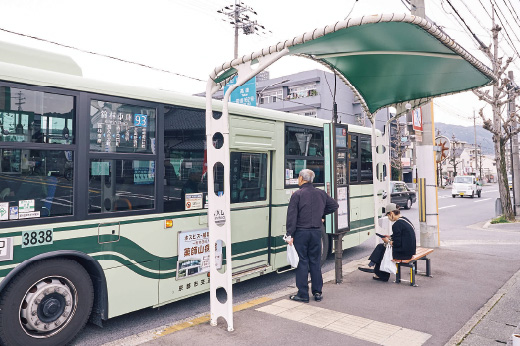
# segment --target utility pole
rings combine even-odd
[[[482,162],[482,147],[480,143],[479,145],[479,149],[480,155],[479,153],[480,158],[479,167],[479,172],[481,181],[483,181]]]
[[[510,139],[511,143],[512,160],[511,165],[511,170],[513,182],[513,211],[515,215],[520,215],[520,168],[519,159],[518,134],[514,134]],[[508,108],[510,115],[512,131],[515,131],[517,127],[517,123],[515,113],[516,112],[515,97],[513,92],[511,92],[514,88],[514,76],[513,71],[509,71],[508,76],[510,81],[511,87],[509,88],[510,92],[509,100],[508,104]]]
[[[422,141],[416,142],[417,146],[416,159],[417,157],[417,174],[419,179],[424,179],[424,189],[419,189],[420,193],[424,193],[426,202],[423,208],[425,210],[419,210],[420,220],[420,246],[430,248],[439,246],[440,242],[438,224],[439,224],[438,217],[437,184],[436,173],[436,152],[434,152],[435,129],[433,115],[433,104],[431,101],[426,105],[421,107],[422,113],[423,126]],[[411,0],[411,14],[417,16],[424,18],[426,17],[425,10],[425,0]]]
[[[259,35],[259,32],[263,34],[267,32],[264,26],[258,23],[257,21],[250,18],[249,14],[253,15],[257,15],[256,11],[239,0],[235,0],[234,4],[228,5],[221,9],[217,11],[217,12],[226,16],[229,18],[229,23],[234,26],[234,59],[238,58],[238,42],[239,30],[241,29],[244,34],[247,35],[255,34]]]
[[[477,174],[478,167],[477,160],[477,145],[476,126],[476,115],[475,110],[473,110],[474,128],[474,147],[475,165],[475,177]]]

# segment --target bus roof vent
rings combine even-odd
[[[0,61],[7,63],[56,72],[61,73],[79,76],[82,76],[82,71],[79,65],[71,58],[64,55],[27,47],[5,42],[0,42]]]

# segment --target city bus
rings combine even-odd
[[[104,320],[144,308],[162,306],[209,290],[209,251],[205,117],[205,99],[167,91],[120,85],[83,78],[77,64],[67,56],[0,43],[3,52],[0,62],[0,343],[8,345],[60,345],[68,343],[88,321],[101,326]],[[331,182],[342,188],[340,199],[349,203],[340,227],[347,230],[343,239],[344,250],[367,240],[374,228],[373,174],[370,129],[353,125],[335,126],[340,149],[331,144],[331,125],[329,121],[259,108],[232,104],[230,108],[230,167],[233,282],[287,269],[285,234],[286,210],[292,193],[298,189],[297,179],[300,169],[309,168],[317,174],[313,184],[330,192]],[[332,220],[327,218],[322,231],[323,261],[332,250]],[[215,250],[218,266],[226,266],[225,244],[218,243]],[[215,191],[222,191],[223,176],[214,175]],[[222,110],[222,103],[214,101],[213,110]]]

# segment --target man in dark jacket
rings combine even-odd
[[[288,247],[294,245],[299,257],[298,267],[296,269],[296,284],[298,289],[298,293],[290,297],[291,300],[303,302],[309,302],[308,281],[308,276],[309,270],[311,275],[312,288],[312,293],[316,301],[322,301],[322,291],[323,281],[321,271],[321,230],[324,216],[333,212],[338,208],[338,203],[323,191],[314,187],[312,183],[315,176],[313,170],[305,169],[299,172],[298,183],[300,189],[293,194],[290,200],[287,213],[286,232]]]

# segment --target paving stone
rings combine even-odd
[[[483,319],[472,331],[470,335],[478,335],[491,340],[497,340],[506,343],[515,330],[515,326],[509,326],[505,324],[492,321],[488,319]]]

